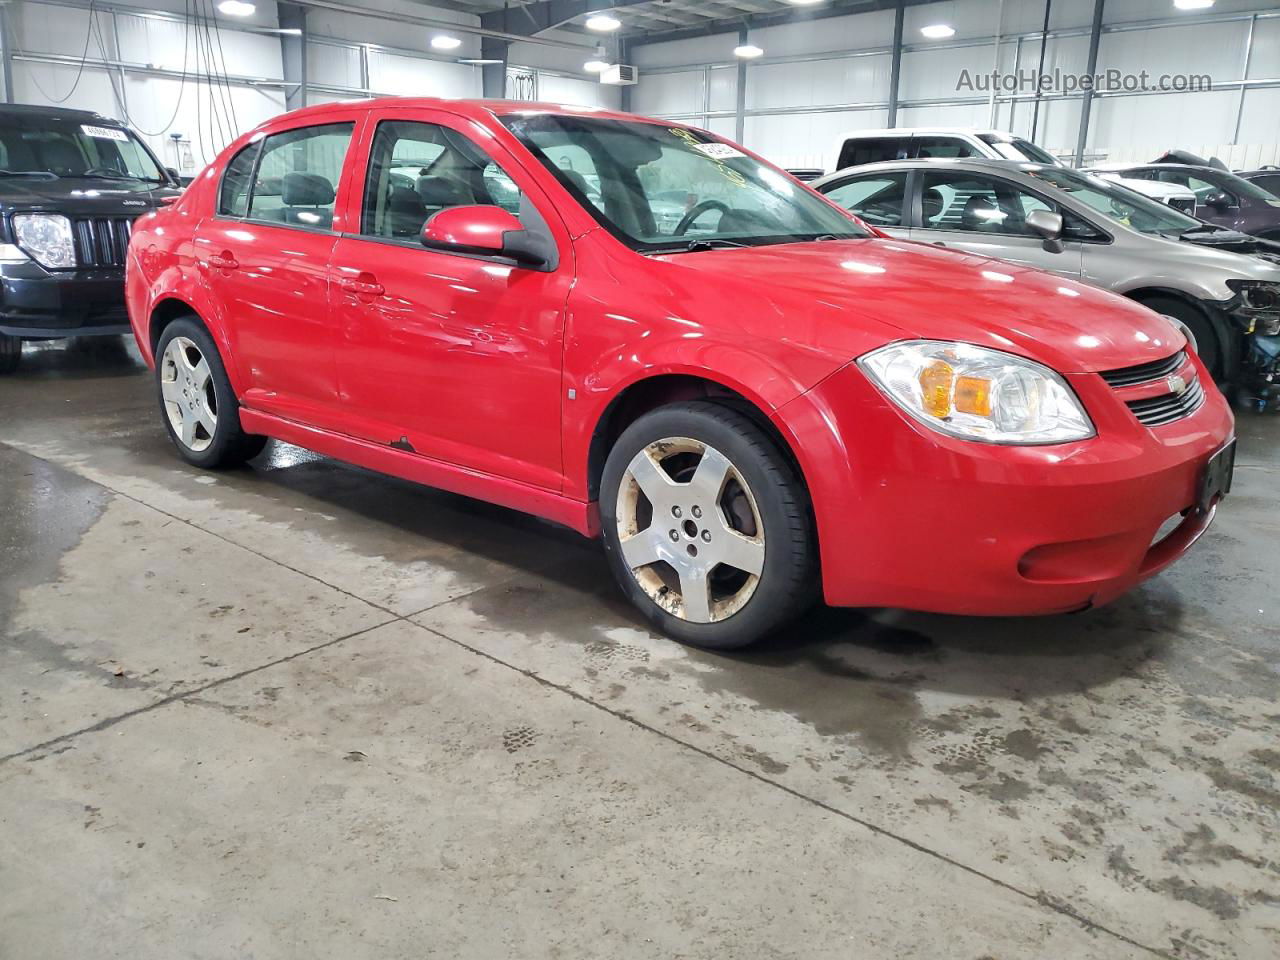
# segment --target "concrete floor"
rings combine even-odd
[[[1109,608],[1074,617],[994,621],[881,612],[820,611],[769,647],[735,655],[699,654],[649,634],[619,599],[595,546],[531,518],[373,475],[277,444],[251,469],[213,476],[182,465],[163,434],[147,377],[127,346],[29,346],[21,375],[0,380],[0,958],[595,958],[968,958],[1273,958],[1280,954],[1280,598],[1280,418],[1243,414],[1237,489],[1204,542],[1171,571]]]

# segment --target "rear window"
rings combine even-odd
[[[906,159],[909,137],[860,137],[847,139],[842,146],[837,163],[837,169],[890,160]]]

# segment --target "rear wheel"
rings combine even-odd
[[[212,337],[194,317],[183,317],[166,326],[157,347],[156,380],[158,397],[166,429],[182,457],[196,466],[213,469],[239,465],[261,452],[267,442],[265,437],[245,433],[240,425],[239,405]]]
[[[615,577],[629,598],[659,631],[692,645],[723,649],[748,645],[799,614],[815,596],[817,584],[815,553],[807,496],[795,470],[770,439],[748,417],[715,403],[698,401],[665,407],[641,417],[623,433],[608,456],[602,482],[600,501],[605,548]]]
[[[0,333],[0,375],[12,373],[17,370],[20,363],[22,348],[22,342],[20,338]]]

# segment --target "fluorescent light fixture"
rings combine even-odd
[[[1174,7],[1181,10],[1198,10],[1210,8],[1214,5],[1215,0],[1174,0]]]
[[[218,5],[217,9],[226,16],[252,16],[256,11],[256,7],[254,3],[243,0],[223,0]]]
[[[743,59],[754,59],[763,55],[764,51],[761,47],[748,43],[734,48],[733,52],[734,56]]]
[[[504,61],[500,59],[488,58],[459,58],[458,63],[469,65],[494,65],[503,63]]]
[[[445,34],[437,34],[431,38],[431,45],[433,49],[449,51],[456,49],[462,44],[462,40],[457,37]]]
[[[929,39],[945,39],[954,36],[956,32],[954,28],[946,24],[932,24],[921,28],[921,34]]]
[[[823,0],[787,0],[788,3],[795,6],[808,6],[817,4],[823,2]]]
[[[621,25],[621,21],[611,15],[605,14],[597,14],[589,17],[585,22],[586,28],[593,31],[602,32],[610,32],[618,29]]]
[[[584,63],[583,68],[586,72],[591,73],[598,74],[602,73],[609,68],[610,64],[602,60],[594,59]]]

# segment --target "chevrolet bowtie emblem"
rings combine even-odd
[[[1174,375],[1168,378],[1167,384],[1172,394],[1181,395],[1188,389],[1188,385],[1185,379],[1180,375]]]

